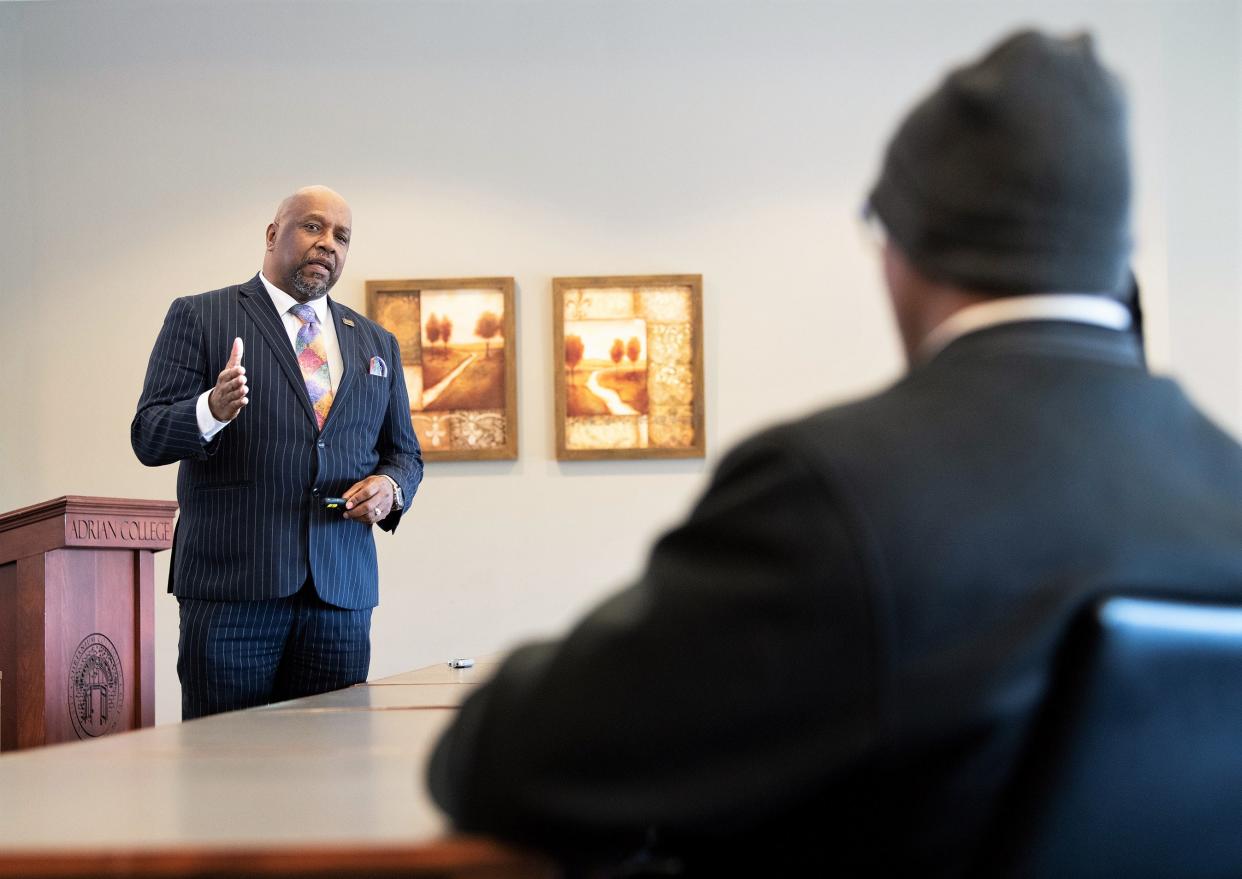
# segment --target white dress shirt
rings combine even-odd
[[[921,342],[915,355],[918,362],[926,362],[955,340],[967,334],[1000,324],[1030,321],[1066,321],[1098,326],[1121,331],[1131,326],[1131,316],[1127,308],[1116,300],[1100,295],[1066,293],[1026,295],[997,298],[968,306],[954,313],[933,329]]]
[[[313,300],[308,303],[316,313],[321,326],[321,335],[328,360],[330,384],[334,395],[338,388],[343,374],[343,362],[336,333],[336,328],[328,306],[328,299],[326,295]],[[296,352],[296,337],[303,323],[288,310],[298,303],[294,298],[275,286],[260,272],[259,277],[284,325],[292,347]],[[210,389],[198,397],[196,409],[197,422],[204,440],[210,440],[229,423],[216,420],[210,410],[208,399]],[[245,356],[243,352],[242,365],[245,366]],[[243,338],[243,346],[249,342]]]

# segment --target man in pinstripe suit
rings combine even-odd
[[[322,692],[364,681],[369,667],[371,610],[378,602],[378,576],[372,526],[393,532],[417,489],[424,468],[413,428],[396,338],[372,321],[326,297],[342,271],[350,242],[352,215],[347,202],[327,187],[307,187],[284,199],[267,231],[262,272],[245,283],[174,300],[157,339],[130,432],[137,458],[150,467],[180,461],[177,490],[180,507],[169,586],[180,604],[179,676],[182,684],[184,719]],[[345,497],[344,509],[328,509],[323,499]]]

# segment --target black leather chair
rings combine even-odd
[[[993,877],[1242,877],[1242,607],[1111,596],[1094,604],[1076,621],[1059,656],[1048,699],[1037,720],[978,875]]]

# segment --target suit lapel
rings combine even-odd
[[[323,429],[328,431],[333,423],[333,413],[343,404],[354,385],[360,372],[359,361],[361,346],[356,327],[352,321],[347,324],[343,321],[343,309],[329,297],[329,311],[333,319],[343,366],[343,374],[334,395],[332,405]]]
[[[294,388],[295,396],[300,402],[305,413],[312,423],[318,424],[306,390],[305,382],[298,366],[284,325],[258,275],[253,279],[239,288],[241,305],[253,321],[261,336],[270,347],[277,362]]]

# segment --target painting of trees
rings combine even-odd
[[[490,341],[501,331],[502,325],[501,318],[492,311],[484,311],[479,317],[475,329],[475,334],[485,340],[485,359],[490,357]]]
[[[553,277],[553,314],[557,459],[583,460],[704,457],[702,333],[702,275],[669,275]]]
[[[517,456],[517,402],[514,309],[515,283],[512,277],[473,277],[366,281],[368,314],[396,335],[407,385],[411,421],[427,460],[511,460]],[[582,366],[587,365],[588,346],[583,351]]]
[[[582,338],[576,335],[570,335],[565,338],[565,363],[569,369],[572,381],[574,370],[581,361],[584,355],[585,347]]]

